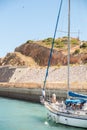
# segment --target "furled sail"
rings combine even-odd
[[[87,95],[80,94],[75,92],[69,91],[68,94],[69,96],[79,98],[87,99]]]

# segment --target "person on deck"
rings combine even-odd
[[[52,94],[52,98],[51,101],[52,103],[56,103],[57,102],[56,99],[56,94],[54,94],[56,93]]]

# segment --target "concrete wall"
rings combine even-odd
[[[13,88],[9,87],[0,87],[0,96],[3,97],[11,98],[16,99],[24,100],[28,101],[37,102],[39,103],[40,102],[40,98],[42,89],[40,88],[19,88],[11,87]],[[46,89],[46,95],[47,97],[51,97],[52,94],[55,93],[57,97],[57,99],[62,100],[66,98],[67,96],[67,90],[57,89],[52,90],[54,89]],[[87,94],[87,92],[86,91],[82,91],[79,93]],[[79,90],[76,91],[79,92]]]
[[[40,97],[42,94],[42,89],[40,88],[29,88],[31,89],[27,88],[17,88],[11,87],[13,88],[9,87],[0,87],[0,96],[2,97],[6,97],[16,99],[25,100],[35,102],[40,102]],[[65,90],[61,91],[60,89],[58,90],[54,90],[50,89],[52,90],[47,89],[46,92],[46,96],[49,97],[50,95],[50,98],[52,94],[55,93],[56,94],[58,99],[65,98],[66,98],[66,90],[64,91]]]
[[[0,67],[0,82],[6,82],[21,83],[38,82],[36,83],[41,82],[43,82],[45,77],[46,71],[46,67],[40,68],[42,67],[28,67],[24,66],[16,67],[7,66],[4,66]],[[47,77],[47,82],[62,82],[66,83],[67,81],[67,66],[63,66],[59,67],[50,67],[49,72],[48,79]],[[71,84],[73,82],[78,82],[82,83],[83,82],[87,82],[87,66],[85,65],[78,65],[76,66],[70,66],[70,80]]]
[[[19,67],[3,66],[4,67],[0,67],[0,96],[12,98],[24,100],[34,101],[35,102],[39,102],[39,99],[41,95],[41,88],[43,85],[43,84],[45,73],[46,68],[35,68]],[[50,72],[49,73],[49,77],[47,80],[46,87],[46,91],[47,97],[49,97],[54,93],[56,94],[58,99],[65,98],[66,98],[67,94],[67,83],[65,79],[67,76],[66,77],[67,72],[67,68],[65,67],[61,67],[59,68],[51,68]],[[77,92],[78,92],[82,93],[87,94],[87,67],[85,66],[75,66],[71,67],[71,74],[72,80],[71,78],[72,83],[70,86],[71,89]],[[76,78],[77,76],[77,80]]]
[[[40,89],[35,89],[37,90],[33,89],[30,89],[26,88],[22,89],[24,88],[16,88],[4,87],[0,87],[0,96],[3,97],[11,98],[16,99],[25,100],[35,102],[39,102],[39,99],[41,91]]]
[[[21,76],[25,77],[28,70],[28,68],[26,67],[17,67],[14,72],[9,81],[10,82],[15,82],[13,83],[17,82],[18,82],[18,81],[21,77]],[[22,80],[21,81],[22,83]]]
[[[11,68],[8,66],[3,66],[5,67],[0,67],[0,82],[9,82],[9,81],[14,73],[16,68]]]

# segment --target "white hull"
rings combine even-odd
[[[55,121],[57,123],[63,124],[75,127],[87,128],[87,119],[81,118],[78,117],[80,116],[75,117],[71,116],[72,117],[66,116],[64,115],[60,113],[60,114],[53,113],[49,111],[47,114],[48,118],[51,120]]]
[[[48,110],[47,116],[49,120],[52,120],[57,123],[64,124],[70,126],[76,127],[87,128],[87,115],[85,114],[81,115],[78,113],[70,113],[66,111],[64,113],[64,110],[62,111],[56,109],[55,110],[53,106],[47,104],[49,103],[46,103],[45,105],[45,106]]]

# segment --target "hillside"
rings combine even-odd
[[[12,52],[14,53],[9,53],[2,59],[1,60],[1,65],[6,65],[19,66],[37,66],[37,65],[34,60],[30,57],[28,57],[18,52]]]
[[[52,40],[52,38],[47,38],[47,39],[36,41],[32,41],[30,40],[16,48],[14,49],[16,50],[12,53],[8,53],[4,58],[0,58],[0,65],[4,65],[21,66],[47,66],[48,62]],[[73,64],[83,64],[87,63],[87,41],[80,41],[79,39],[75,38],[71,38],[71,48],[70,63]],[[66,65],[67,63],[67,37],[62,37],[64,38],[57,38],[55,41],[53,53],[51,61],[51,66],[53,66],[58,65],[56,66],[62,65]]]

